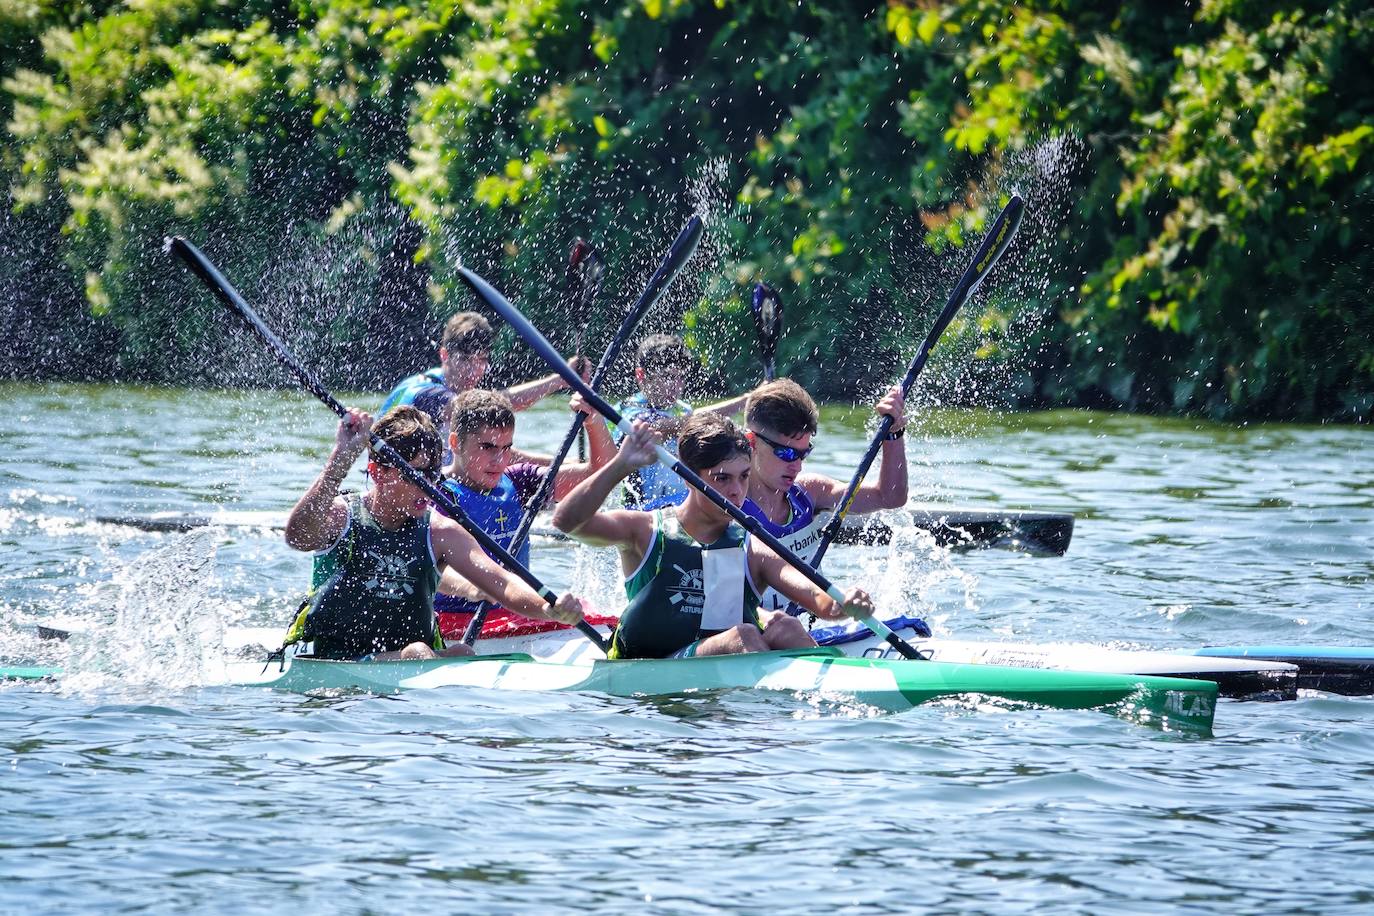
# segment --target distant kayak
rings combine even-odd
[[[1374,694],[1374,646],[1339,647],[1303,645],[1260,645],[1256,646],[1212,646],[1190,651],[1195,655],[1208,658],[1253,661],[1268,661],[1292,664],[1298,669],[1298,684],[1300,688],[1354,696]]]
[[[995,510],[933,505],[916,505],[892,512],[847,518],[836,540],[837,545],[882,546],[890,543],[894,533],[905,528],[928,534],[940,546],[955,550],[1002,549],[1042,556],[1061,556],[1066,552],[1072,538],[1075,518],[1069,513],[1010,510]],[[281,530],[285,524],[285,514],[269,511],[221,510],[209,513],[159,512],[144,514],[96,516],[97,523],[131,527],[150,532],[182,532],[204,527],[218,527]],[[566,542],[570,538],[545,524],[532,527],[532,537]]]

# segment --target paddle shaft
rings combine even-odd
[[[581,356],[584,335],[590,316],[592,304],[599,291],[604,268],[600,255],[592,245],[581,238],[576,238],[570,254],[565,288],[567,313],[577,326],[574,351]],[[581,436],[583,414],[579,413],[549,467],[548,472],[532,497],[524,519],[510,543],[509,553],[517,555],[528,536],[534,516],[551,491],[559,469],[573,442],[578,442],[580,460],[585,460],[585,438]],[[474,612],[463,632],[461,640],[465,645],[474,646],[490,613],[491,607],[484,605]]]
[[[594,371],[590,386],[594,389],[601,383],[628,338],[650,308],[658,302],[694,252],[702,236],[704,227],[700,219],[694,216],[681,231],[639,298],[625,318]],[[536,515],[555,490],[557,475],[574,441],[578,441],[588,415],[578,412],[538,487],[524,511],[524,517],[511,543],[513,552],[518,552],[528,536]],[[474,643],[488,614],[488,608],[478,610],[464,631],[463,642],[470,645]],[[594,284],[599,287],[599,277]]]
[[[597,389],[604,380],[628,339],[650,308],[659,301],[673,280],[694,252],[702,236],[703,227],[699,218],[693,217],[683,229],[651,278],[644,291],[625,317],[594,371],[590,383],[591,390]],[[517,550],[527,537],[535,517],[554,490],[556,474],[587,419],[587,414],[579,412],[574,419],[564,439],[549,465],[548,471],[526,508],[525,515],[512,543]]]
[[[1015,236],[1024,212],[1024,200],[1014,194],[986,236],[952,292],[935,324],[911,362],[899,386],[904,399],[907,395],[926,364],[932,349],[957,312],[987,275]],[[809,562],[812,567],[819,566],[849,512],[858,489],[876,457],[893,423],[891,415],[884,415],[842,497],[821,533],[821,537]]]
[[[167,249],[183,260],[249,328],[263,340],[281,363],[297,377],[301,384],[341,418],[347,415],[347,409],[306,369],[297,361],[283,342],[271,331],[227,280],[199,249],[185,239],[173,238],[168,241]],[[426,493],[439,510],[466,529],[486,552],[532,588],[550,605],[556,604],[558,596],[467,516],[450,494],[430,482],[392,447],[370,430],[369,438],[375,450],[390,466],[394,466],[413,484]],[[604,651],[610,648],[599,632],[585,621],[580,621],[576,627]]]
[[[536,327],[487,282],[470,270],[460,267],[459,274],[474,292],[507,321],[546,362],[574,388],[578,390],[593,408],[628,436],[634,431],[619,412],[578,376]],[[713,503],[829,595],[833,600],[842,605],[845,597],[835,585],[816,569],[807,565],[755,519],[727,500],[660,444],[655,449],[659,461],[704,495]],[[860,621],[895,647],[904,657],[915,660],[922,658],[917,651],[875,618],[867,617]]]

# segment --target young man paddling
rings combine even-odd
[[[597,511],[615,486],[632,472],[656,460],[653,432],[647,424],[636,423],[614,460],[590,476],[564,499],[554,514],[553,525],[586,543],[619,548],[629,601],[613,637],[611,658],[657,658],[733,654],[816,645],[797,619],[778,613],[759,615],[757,599],[762,588],[773,587],[822,618],[871,615],[872,601],[861,589],[850,590],[842,607],[765,546],[755,542],[723,511],[695,489],[678,508],[648,512],[627,510]],[[748,439],[729,419],[713,414],[695,414],[684,423],[679,440],[680,460],[736,506],[744,500],[751,464]]]
[[[411,403],[428,414],[440,428],[441,438],[448,436],[443,427],[449,412],[449,403],[456,394],[478,387],[489,368],[491,350],[495,334],[488,320],[475,312],[458,312],[446,322],[438,352],[441,365],[401,380],[380,407],[379,413],[384,414],[393,407]],[[568,387],[558,374],[549,375],[512,387],[506,391],[514,410],[523,410],[548,395]]]
[[[693,414],[693,407],[681,398],[692,370],[698,364],[680,337],[668,334],[657,334],[644,339],[637,348],[635,375],[640,390],[617,405],[622,417],[630,422],[643,421],[651,425],[665,448],[676,454],[678,434],[686,418]],[[668,468],[656,464],[639,469],[625,481],[625,505],[630,508],[649,510],[680,504],[687,498],[689,486]],[[699,412],[708,412],[729,416],[745,407],[746,395],[700,408]]]
[[[317,551],[308,613],[298,624],[301,638],[314,642],[314,655],[325,658],[386,660],[473,654],[469,646],[443,649],[434,612],[434,597],[442,569],[449,566],[505,605],[525,615],[573,623],[581,619],[581,601],[565,594],[552,609],[530,587],[490,559],[467,531],[450,519],[429,512],[429,498],[398,469],[385,464],[369,446],[368,473],[371,483],[366,493],[342,495],[338,488],[374,432],[435,484],[440,479],[441,440],[426,414],[411,406],[401,406],[385,414],[373,428],[372,416],[354,409],[341,420],[332,452],[321,473],[294,508],[287,521],[286,542],[296,550]]]
[[[820,474],[802,474],[803,462],[813,449],[812,440],[818,429],[819,412],[812,398],[801,386],[786,378],[763,384],[750,393],[745,417],[753,452],[753,471],[743,509],[764,524],[767,530],[803,559],[808,559],[818,543],[823,520],[816,518],[819,512],[837,507],[844,494],[847,484]],[[893,417],[892,427],[883,445],[878,478],[857,488],[849,512],[856,514],[903,507],[908,498],[907,466],[903,440],[905,430],[904,401],[900,387],[894,387],[876,404],[876,413]],[[764,595],[764,608],[785,609],[787,600],[774,591]]]
[[[451,462],[444,470],[444,485],[468,515],[503,547],[509,549],[524,519],[528,503],[548,472],[548,467],[514,459],[513,445],[516,417],[510,401],[501,393],[473,388],[452,398],[449,417]],[[484,608],[489,610],[483,630],[508,631],[528,626],[532,621],[501,607],[488,594],[451,568],[442,575],[436,605],[442,634],[452,640],[461,636],[473,614]],[[554,482],[553,500],[561,498],[598,468],[608,463],[616,452],[606,425],[600,421],[586,424],[590,453],[590,462],[562,465]],[[578,395],[573,396],[571,409],[595,416]],[[516,555],[520,563],[528,565],[529,543],[527,538]]]

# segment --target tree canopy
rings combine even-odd
[[[485,274],[565,344],[556,288],[569,243],[581,234],[606,251],[614,288],[602,306],[610,325],[691,212],[707,214],[710,250],[648,330],[682,331],[721,386],[742,387],[757,379],[746,301],[757,280],[777,286],[790,307],[779,365],[823,398],[865,398],[909,356],[975,242],[1012,191],[1026,195],[1035,218],[945,347],[961,356],[946,399],[1026,405],[1079,404],[1227,416],[1368,420],[1374,403],[1374,306],[1370,305],[1374,123],[1374,11],[1366,4],[1206,0],[1179,7],[987,0],[804,3],[769,0],[491,0],[484,2],[129,0],[125,3],[0,0],[0,117],[3,123],[0,297],[18,341],[3,362],[9,373],[222,383],[261,383],[261,372],[229,354],[222,322],[159,251],[166,234],[195,239],[332,382],[380,386],[427,363],[436,324],[469,303],[454,280],[460,262]]]

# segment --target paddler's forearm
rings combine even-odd
[[[591,415],[583,425],[586,430],[589,449],[589,464],[594,468],[604,467],[614,459],[617,453],[617,447],[606,422],[598,415]]]
[[[358,454],[336,446],[321,472],[289,514],[285,529],[285,537],[287,544],[295,549],[307,550],[316,549],[327,521],[328,512],[339,492],[340,487]]]
[[[474,542],[464,564],[467,568],[461,574],[451,566],[445,572],[445,578],[450,573],[463,578],[475,593],[460,595],[473,600],[486,600],[525,616],[547,619],[548,615],[547,607],[542,598],[520,579],[490,558]]]
[[[566,387],[564,380],[555,372],[547,376],[507,388],[506,393],[512,404],[513,409],[517,411],[526,409],[545,397]]]
[[[618,455],[579,484],[560,501],[553,515],[552,522],[556,529],[572,535],[599,511],[615,487],[634,469]]]
[[[712,413],[730,417],[735,415],[744,410],[748,402],[749,394],[747,393],[733,398],[696,408],[697,413]]]
[[[617,448],[605,423],[598,416],[588,420],[585,425],[589,447],[589,461],[584,463],[564,464],[560,469],[555,483],[554,494],[555,501],[563,501],[582,482],[614,459],[617,453]]]
[[[850,512],[860,514],[886,509],[897,509],[905,505],[909,496],[907,463],[903,439],[884,441],[879,449],[881,454],[878,478],[875,482],[861,486],[856,492]]]
[[[779,559],[780,564],[775,573],[776,581],[770,583],[777,591],[798,605],[819,617],[827,619],[836,619],[843,616],[842,607],[808,578],[788,563]]]
[[[451,567],[447,567],[441,575],[438,590],[442,594],[463,599],[469,601],[493,601],[494,599],[464,577]]]
[[[880,508],[901,508],[908,500],[908,472],[904,439],[888,440],[881,445],[882,457],[877,487],[881,504]]]

